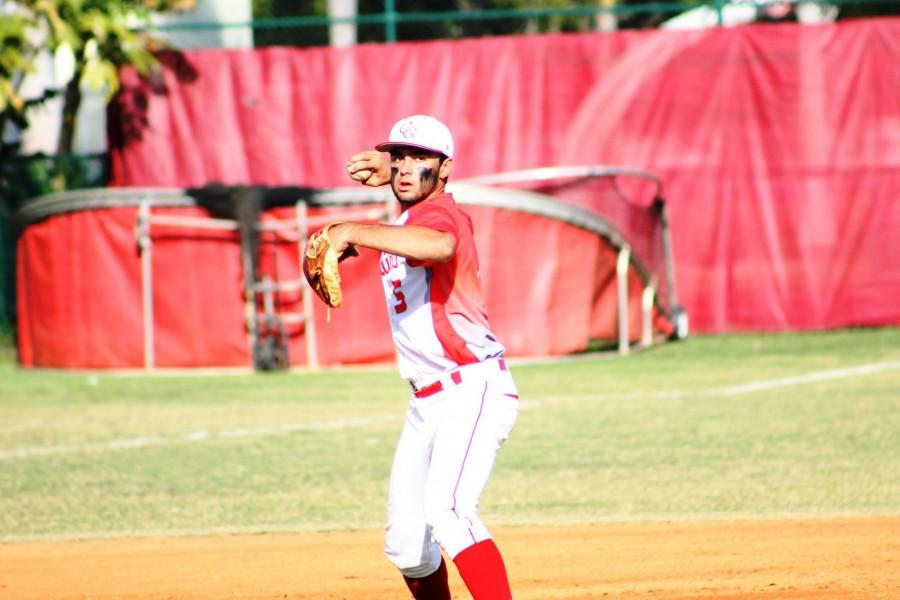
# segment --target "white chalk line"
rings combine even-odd
[[[762,390],[801,384],[835,380],[870,374],[900,368],[900,361],[892,361],[865,365],[854,367],[818,372],[766,381],[762,381],[751,383],[720,388],[711,391],[712,394],[731,395],[737,395],[756,392]]]
[[[211,432],[203,430],[172,437],[143,437],[85,444],[37,447],[0,451],[0,460],[16,459],[61,454],[82,453],[170,445],[180,443],[274,435],[305,431],[324,431],[345,429],[399,421],[401,415],[374,417],[360,417],[309,423],[287,424],[269,427]],[[650,393],[639,392],[611,395],[593,395],[577,398],[597,400],[662,399],[677,399],[696,396],[734,396],[783,387],[863,376],[889,370],[900,369],[900,361],[891,361],[811,373],[730,386],[711,388],[689,391],[673,390]],[[521,409],[530,410],[562,403],[573,397],[530,401],[522,401]]]
[[[401,417],[396,415],[376,417],[361,417],[300,424],[288,424],[261,428],[228,430],[213,432],[203,430],[191,432],[178,436],[170,437],[152,436],[83,444],[25,448],[0,452],[0,460],[60,454],[82,453],[170,445],[181,443],[208,441],[218,439],[230,439],[273,435],[305,431],[313,432],[348,429],[354,427],[363,427],[375,424],[399,421]]]
[[[576,399],[613,400],[635,400],[646,399],[650,400],[681,399],[690,397],[733,396],[754,393],[759,391],[809,383],[815,383],[867,375],[889,370],[900,369],[900,361],[892,361],[810,373],[802,375],[752,382],[744,384],[687,391],[679,390],[668,390],[656,392],[638,392],[607,395],[595,395],[549,399],[544,401],[522,402],[523,407],[537,407],[548,404],[558,404]],[[898,385],[898,394],[900,394],[900,385]]]

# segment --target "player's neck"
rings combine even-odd
[[[406,201],[398,199],[401,207],[401,212],[405,212],[418,204],[425,202],[446,193],[443,180],[433,191],[423,198],[412,201]]]

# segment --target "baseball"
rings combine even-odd
[[[351,173],[351,178],[357,181],[364,182],[369,179],[373,175],[373,171],[368,169],[364,169]]]

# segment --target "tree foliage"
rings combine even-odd
[[[0,18],[0,112],[10,111],[14,114],[21,114],[24,110],[24,99],[17,93],[21,78],[27,73],[33,71],[33,63],[30,59],[30,46],[27,34],[30,23],[28,19],[20,15],[15,15],[7,17]]]
[[[148,25],[153,11],[183,10],[193,8],[196,0],[18,0],[14,14],[0,17],[0,34],[3,42],[0,54],[0,132],[4,131],[7,123],[12,122],[23,128],[28,124],[28,108],[60,92],[64,96],[62,121],[57,148],[59,156],[72,153],[77,113],[81,103],[83,86],[96,90],[104,90],[109,98],[119,89],[119,67],[132,66],[140,73],[147,74],[160,66],[153,52],[160,48],[160,42],[141,28]],[[34,71],[36,62],[42,51],[50,51],[57,60],[71,63],[72,76],[61,90],[46,90],[39,98],[24,98],[20,92],[26,75]]]

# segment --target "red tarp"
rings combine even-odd
[[[690,317],[693,331],[812,329],[900,323],[900,137],[900,19],[886,18],[817,26],[759,25],[688,32],[656,31],[495,38],[333,48],[193,51],[165,76],[165,89],[152,93],[126,74],[126,90],[110,112],[112,184],[119,186],[193,186],[210,182],[324,186],[349,185],[342,166],[349,154],[382,141],[395,119],[413,113],[433,113],[454,131],[457,151],[453,179],[546,165],[602,164],[645,169],[662,177],[670,210],[679,296]],[[545,252],[523,252],[517,219],[480,219],[482,259],[489,264],[492,321],[510,323],[510,334],[537,339],[549,350],[566,350],[543,339],[547,311],[574,314],[586,308],[573,302],[555,303],[546,291],[527,300],[504,293],[509,282],[532,277],[547,291],[553,282],[577,289],[579,275],[557,278],[573,246],[552,241]],[[383,308],[370,298],[359,318],[384,319]],[[25,269],[32,269],[31,251],[47,252],[25,236]],[[51,294],[88,293],[74,287]],[[577,244],[591,244],[590,236],[578,236]],[[584,327],[573,317],[564,327]],[[234,265],[218,269],[235,277]]]
[[[55,216],[30,226],[20,238],[18,280],[20,315],[19,355],[22,365],[76,368],[137,368],[145,365],[141,260],[135,233],[136,207],[81,211]],[[584,349],[589,337],[616,340],[615,249],[595,235],[566,224],[531,215],[482,207],[465,207],[477,225],[476,243],[486,250],[480,266],[493,326],[513,356],[562,354]],[[151,264],[153,331],[153,366],[164,367],[246,366],[252,363],[250,342],[246,327],[239,240],[236,233],[159,224],[151,225]],[[378,253],[361,248],[360,257],[341,263],[345,303],[327,319],[324,304],[314,300],[318,362],[323,365],[383,361],[394,356],[378,273]],[[297,242],[264,233],[260,247],[260,272],[282,283],[300,280]],[[516,250],[518,260],[535,268],[526,270],[508,269],[508,252],[501,252],[489,233],[495,227],[516,228],[520,245]],[[641,338],[641,283],[633,270],[630,274],[629,328],[633,342]],[[297,322],[286,326],[292,365],[308,364],[305,328]],[[275,310],[281,316],[303,313],[300,291],[288,290],[274,295]],[[202,209],[154,208],[153,215],[203,217]],[[297,220],[293,209],[275,209],[264,214],[264,221]],[[543,260],[547,253],[567,260]],[[657,331],[665,331],[665,323],[657,322]]]
[[[56,216],[28,227],[19,240],[17,279],[19,315],[19,358],[22,365],[87,368],[136,368],[144,365],[141,261],[135,235],[137,208],[82,211]],[[155,363],[162,366],[248,365],[249,358],[243,319],[242,280],[240,251],[235,234],[161,227],[154,227],[152,269],[157,282],[153,285],[154,343]],[[155,209],[159,212],[205,217],[205,211],[181,209]]]

